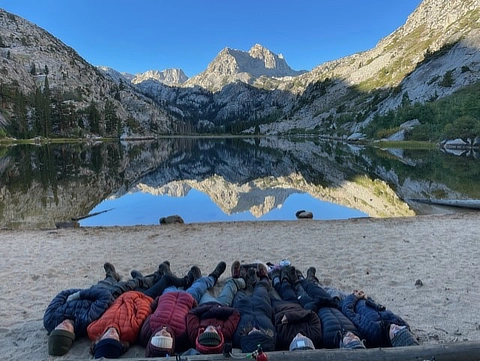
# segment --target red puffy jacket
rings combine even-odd
[[[107,328],[114,327],[120,332],[120,341],[131,343],[135,343],[141,327],[146,318],[151,314],[151,310],[152,298],[138,291],[128,291],[119,296],[100,318],[90,324],[87,329],[88,336],[91,341],[95,341],[101,337]]]
[[[179,290],[180,291],[168,292],[157,298],[157,305],[152,305],[155,310],[145,321],[140,332],[139,343],[145,347],[148,343],[151,337],[164,326],[166,326],[173,331],[175,340],[176,351],[186,350],[193,345],[189,344],[186,322],[186,316],[191,309],[197,305],[194,297],[185,291]]]

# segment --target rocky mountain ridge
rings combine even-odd
[[[170,104],[181,104],[182,115],[191,119],[205,119],[198,123],[213,125],[234,123],[239,119],[258,125],[258,132],[265,134],[283,134],[295,130],[300,130],[343,137],[357,134],[361,137],[361,130],[377,116],[400,107],[406,98],[412,103],[422,103],[446,97],[463,88],[478,82],[480,78],[480,33],[478,20],[480,13],[480,0],[452,1],[447,3],[435,0],[424,0],[408,18],[405,24],[379,42],[373,49],[319,65],[311,71],[300,74],[285,73],[281,76],[270,76],[266,73],[254,76],[250,66],[250,72],[242,71],[242,59],[267,51],[257,44],[247,53],[229,49],[222,50],[204,72],[188,80],[183,86],[196,85],[190,91],[176,90],[178,96],[172,96],[166,101]],[[150,84],[146,92],[155,99],[165,101],[167,97]],[[258,91],[262,92],[262,107],[255,107]],[[450,75],[455,80],[446,87],[441,80]],[[198,92],[199,88],[212,90],[212,94]],[[255,125],[242,131],[254,133]],[[235,98],[229,96],[232,92],[241,95]],[[259,57],[268,60],[269,55]],[[198,111],[208,108],[206,112]]]
[[[435,101],[480,81],[480,0],[455,0],[447,2],[436,0],[424,0],[408,18],[405,24],[379,42],[375,48],[320,65],[309,72],[291,70],[282,55],[277,55],[257,43],[248,52],[227,48],[223,49],[202,73],[185,80],[181,70],[150,71],[139,75],[123,74],[104,67],[94,70],[72,50],[50,35],[40,36],[34,25],[5,12],[0,13],[2,24],[0,55],[4,60],[2,71],[7,81],[20,84],[21,89],[31,91],[43,85],[47,76],[51,89],[62,89],[70,93],[81,92],[82,101],[70,98],[63,100],[75,104],[79,110],[86,109],[89,102],[98,102],[102,111],[105,107],[105,98],[115,104],[117,114],[123,121],[122,134],[141,134],[215,132],[282,134],[293,132],[309,132],[343,138],[362,139],[362,130],[378,116],[399,108],[407,100],[410,104]],[[9,111],[2,113],[0,121],[4,124],[12,117],[13,105],[9,105]],[[48,76],[42,71],[45,67],[49,70]],[[31,74],[32,63],[35,67],[35,74]],[[36,40],[22,43],[21,39]],[[447,76],[450,80],[448,84],[444,81]]]
[[[284,90],[289,89],[304,99],[307,104],[296,108],[294,113],[271,125],[262,126],[262,131],[269,133],[283,133],[295,128],[312,129],[316,127],[327,133],[340,135],[358,132],[374,118],[375,114],[384,114],[399,107],[406,94],[412,103],[445,97],[466,86],[477,83],[480,79],[480,34],[479,30],[480,0],[474,0],[445,2],[437,0],[424,0],[408,18],[405,24],[388,36],[380,40],[375,48],[320,65],[310,72],[295,78],[296,87],[286,83],[280,84],[278,88]],[[344,115],[358,115],[359,120],[340,125],[336,121]],[[447,72],[451,72],[456,81],[450,86],[442,86],[441,81]]]

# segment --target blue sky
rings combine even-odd
[[[0,0],[0,7],[24,18],[43,28],[74,49],[91,64],[108,66],[120,71],[134,74],[151,70],[161,70],[169,68],[181,68],[190,77],[202,72],[221,50],[226,47],[247,51],[257,42],[277,54],[283,54],[288,64],[295,70],[311,70],[320,64],[372,48],[383,38],[405,23],[407,18],[421,2],[421,0],[363,0],[246,0],[237,1],[225,0],[65,0]]]

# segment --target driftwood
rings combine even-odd
[[[268,361],[347,361],[458,361],[480,361],[480,341],[468,341],[466,342],[460,342],[444,344],[425,345],[405,347],[375,348],[363,350],[327,349],[322,349],[307,351],[283,351],[267,352]],[[249,354],[235,353],[231,356],[225,356],[221,354],[214,355],[178,356],[175,360],[186,361],[232,361],[241,359],[250,360],[254,358],[246,356]],[[125,360],[148,361],[152,359],[146,358],[125,359]]]
[[[80,227],[80,223],[78,221],[104,213],[112,210],[115,208],[113,208],[105,210],[86,215],[77,217],[73,217],[68,221],[64,221],[56,222],[55,225],[57,229],[66,228],[78,228]]]
[[[472,209],[476,209],[480,210],[480,200],[463,200],[447,199],[443,200],[439,199],[410,199],[410,201],[418,202],[427,204],[444,206],[464,208]]]
[[[71,221],[77,221],[91,217],[105,213],[110,211],[114,209],[115,208],[111,208],[106,210],[101,211],[86,215],[77,217],[73,217],[72,216]]]

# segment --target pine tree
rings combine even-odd
[[[107,135],[112,136],[118,136],[119,126],[119,120],[116,114],[116,109],[115,105],[111,100],[107,100],[105,104],[105,130]]]
[[[45,86],[43,91],[39,88],[37,88],[34,97],[34,126],[35,134],[41,136],[48,138],[51,132],[51,120],[50,97],[50,92],[48,84],[48,80],[49,79],[45,78]]]
[[[26,101],[26,97],[17,89],[15,92],[13,100],[13,114],[10,125],[9,130],[13,136],[21,139],[25,139],[29,137],[28,125],[27,112]]]
[[[100,113],[97,108],[95,102],[92,100],[88,108],[87,109],[87,116],[89,124],[90,130],[93,133],[100,134]]]
[[[47,138],[49,137],[52,131],[51,112],[51,93],[47,76],[45,76],[45,79],[43,93],[43,116],[42,114],[43,119],[42,120],[44,124],[43,127],[44,131],[43,135],[46,139]]]

